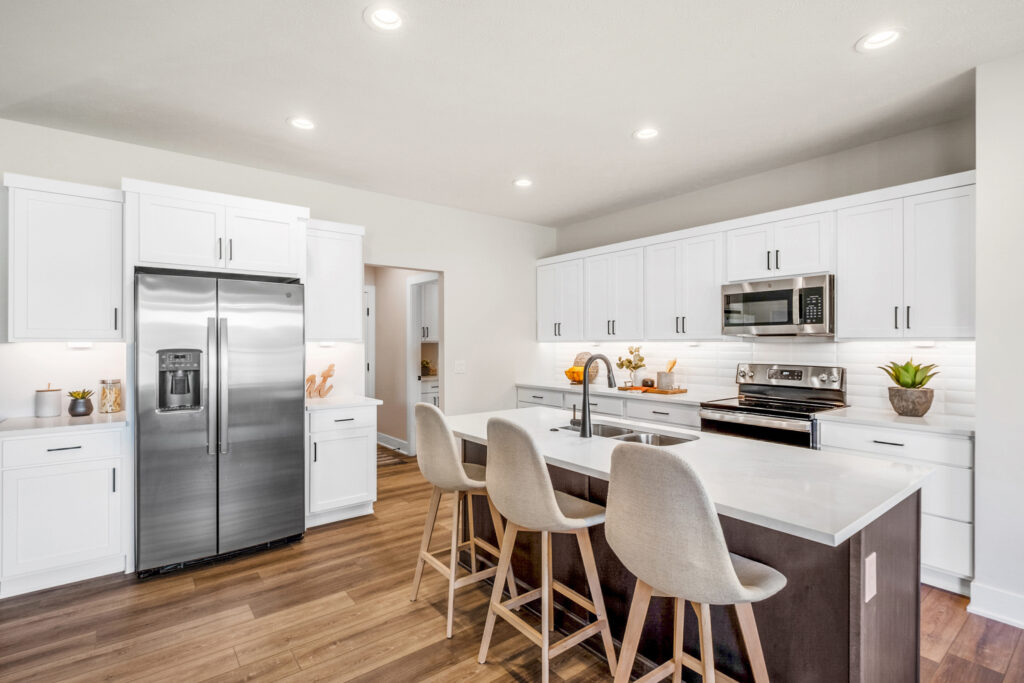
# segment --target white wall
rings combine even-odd
[[[534,362],[538,352],[535,340],[535,259],[553,253],[556,233],[548,228],[238,165],[0,119],[0,172],[11,172],[117,188],[123,176],[283,202],[310,207],[312,217],[364,225],[367,230],[364,255],[367,263],[444,272],[443,309],[446,342],[442,364],[445,409],[452,414],[507,405],[513,400],[516,369]],[[18,345],[0,353],[0,377],[12,368],[31,363],[32,368],[17,385],[5,382],[0,394],[25,397],[47,381],[47,359],[43,351]],[[465,361],[467,373],[455,375],[446,370],[456,361]],[[90,369],[90,377],[110,372]],[[352,388],[361,394],[361,383]],[[25,409],[12,408],[25,415]]]
[[[55,388],[62,388],[64,413],[70,400],[66,395],[69,390],[92,389],[98,397],[100,379],[120,379],[125,382],[125,343],[94,343],[90,349],[70,349],[66,343],[56,343],[28,343],[20,344],[0,343],[0,418],[16,416],[30,416],[34,414],[34,396],[37,389],[46,388],[48,381]],[[98,402],[94,399],[93,404],[98,410]]]
[[[1024,366],[1021,362],[1024,319],[1020,314],[1020,298],[1024,290],[1019,279],[1024,245],[1024,52],[1012,58],[980,66],[977,71],[977,352],[977,385],[978,407],[975,474],[975,578],[969,610],[1024,627],[1024,410],[1020,387],[1024,386]]]
[[[975,165],[974,120],[968,119],[930,127],[884,140],[782,167],[579,222],[558,229],[557,253],[564,253],[809,203],[973,169]]]

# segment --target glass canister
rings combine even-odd
[[[122,411],[122,385],[120,379],[105,379],[100,381],[100,390],[99,413],[116,413]]]

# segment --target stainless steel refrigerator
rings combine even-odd
[[[136,279],[137,571],[142,574],[303,534],[304,528],[304,368],[303,293],[302,285],[225,278],[140,273]]]

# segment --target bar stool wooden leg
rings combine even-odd
[[[460,503],[464,492],[456,492],[454,497],[452,519],[451,542],[448,593],[447,618],[446,634],[447,638],[451,638],[453,634],[453,618],[455,585],[457,570],[459,535]]]
[[[550,630],[552,626],[552,587],[551,564],[551,549],[550,532],[544,531],[541,533],[542,571],[542,587],[541,598],[542,602],[541,619],[542,683],[549,683],[550,637]]]
[[[700,603],[691,603],[695,612],[698,616],[698,622],[703,683],[713,683],[715,679],[714,651],[711,626],[710,609],[709,605]]]
[[[734,605],[738,619],[741,632],[750,663],[755,683],[769,683],[768,675],[762,647],[751,604],[746,602]]]
[[[476,573],[478,569],[476,549],[476,537],[474,528],[473,507],[473,496],[467,493],[465,497],[465,504],[467,512],[468,530],[468,536],[470,555],[470,569],[471,573]]]
[[[597,619],[605,621],[605,625],[601,632],[602,639],[612,676],[616,671],[616,658],[614,646],[606,611],[591,542],[589,536],[589,528],[577,530],[576,534],[588,584]]]
[[[509,522],[504,531],[504,538],[501,544],[499,559],[487,615],[480,649],[478,655],[478,661],[481,665],[485,663],[496,617],[494,606],[500,604],[502,595],[502,586],[510,570],[511,561],[518,529],[516,525]]]
[[[554,630],[554,607],[553,594],[554,596],[553,585],[554,581],[553,576],[553,563],[552,540],[553,534],[549,532],[543,532],[546,537],[546,548],[547,552],[546,569],[548,580],[546,592],[548,623],[548,630]]]
[[[674,598],[673,652],[673,657],[674,667],[672,673],[672,679],[673,683],[681,683],[681,675],[684,664],[682,659],[684,638],[685,617],[686,609],[685,600],[678,598]]]
[[[615,683],[628,683],[638,647],[653,590],[651,586],[638,579],[635,586],[625,632],[623,638],[614,679]]]
[[[490,512],[499,551],[503,548],[504,526],[500,514],[488,495],[487,501]],[[511,599],[515,599],[518,595],[513,571],[510,565],[507,577],[507,583]],[[501,580],[497,577],[494,579],[500,584]]]
[[[411,597],[411,601],[415,601],[418,595],[418,591],[421,581],[423,568],[425,563],[424,556],[428,551],[436,519],[442,492],[440,488],[435,486],[432,492],[422,538],[414,576],[413,587]]]

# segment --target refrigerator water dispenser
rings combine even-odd
[[[201,396],[200,359],[202,351],[196,349],[165,349],[157,351],[159,376],[158,387],[158,411],[197,410],[202,407]]]

